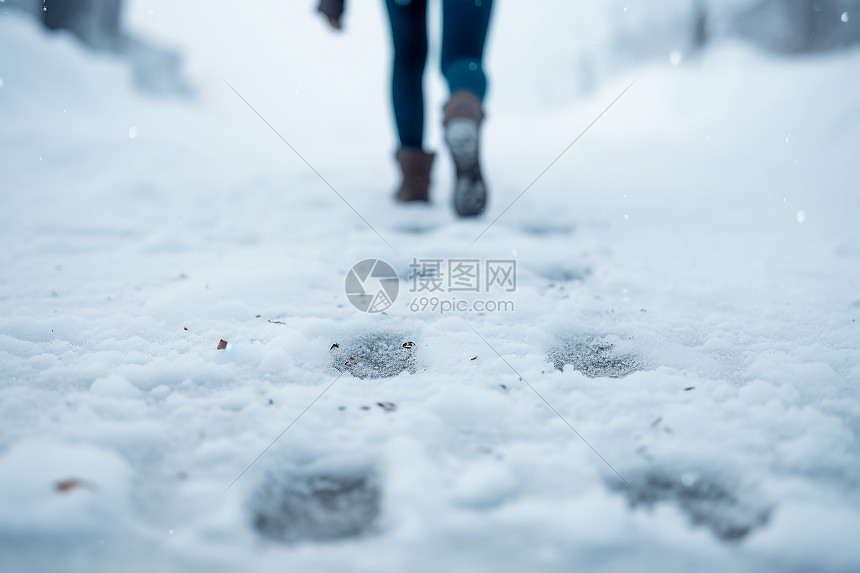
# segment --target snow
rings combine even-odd
[[[129,23],[142,33],[183,48],[198,91],[190,100],[160,100],[138,95],[122,61],[85,51],[67,34],[46,34],[18,14],[0,11],[0,472],[0,571],[397,571],[484,570],[849,571],[860,566],[855,534],[860,527],[860,407],[858,174],[860,53],[854,51],[779,59],[727,41],[673,63],[667,53],[597,78],[587,97],[571,67],[589,33],[550,54],[534,38],[540,23],[524,3],[499,3],[488,53],[491,81],[484,151],[492,201],[481,221],[456,221],[449,204],[450,162],[440,153],[431,209],[394,206],[393,125],[387,107],[387,29],[380,5],[352,7],[344,36],[334,37],[304,3],[267,3],[263,9],[140,0],[131,4]],[[410,312],[409,267],[414,258],[517,259],[513,313]],[[347,300],[343,282],[356,261],[383,258],[401,275],[399,299],[385,314],[361,314]],[[374,378],[338,370],[339,360],[366,353],[369,340],[393,376]],[[469,245],[634,78],[634,86],[473,245]],[[390,248],[223,83],[226,79],[394,248]],[[428,140],[438,149],[443,86],[431,64],[428,82]]]

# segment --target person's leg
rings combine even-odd
[[[401,147],[421,150],[423,142],[424,114],[423,77],[427,55],[426,0],[412,0],[407,3],[394,0],[385,0],[390,20],[394,52],[392,84],[393,108]]]
[[[443,74],[449,85],[451,96],[444,108],[445,139],[455,166],[456,174],[453,201],[456,212],[461,216],[476,216],[482,213],[486,205],[487,192],[480,165],[480,127],[484,116],[482,103],[487,89],[487,80],[482,65],[484,46],[488,30],[493,0],[443,0],[443,34],[441,64]]]
[[[483,55],[492,9],[493,0],[443,0],[443,33],[441,63],[441,69],[452,94],[461,90],[467,90],[483,101],[487,88],[487,79],[483,69]]]
[[[424,106],[423,89],[423,77],[427,56],[426,0],[385,0],[391,24],[394,54],[392,85],[393,106],[400,144],[396,157],[403,176],[395,199],[404,202],[416,201],[423,202],[429,201],[430,173],[435,155],[423,151]]]

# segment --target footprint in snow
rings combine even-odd
[[[564,371],[565,366],[569,366],[591,378],[620,378],[643,369],[645,365],[640,356],[631,352],[622,352],[616,349],[616,345],[603,338],[593,337],[576,337],[562,342],[548,351],[547,356],[548,361],[559,371]]]
[[[741,540],[755,530],[767,524],[772,508],[750,492],[744,495],[734,491],[718,479],[692,472],[675,474],[664,470],[653,470],[638,476],[632,474],[626,477],[636,492],[618,480],[609,481],[609,488],[626,496],[632,509],[642,506],[651,508],[659,504],[672,504],[687,516],[692,525],[706,527],[718,538],[727,542]]]
[[[386,332],[364,334],[350,340],[335,343],[330,346],[331,363],[334,368],[341,372],[348,372],[359,379],[370,378],[386,378],[395,376],[405,371],[414,374],[417,370],[417,364],[415,354],[415,344],[403,335]]]
[[[374,531],[381,512],[381,487],[372,469],[339,473],[330,472],[314,473],[268,473],[249,501],[253,527],[260,535],[273,540],[289,543],[305,541],[324,541],[357,537]]]

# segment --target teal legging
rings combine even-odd
[[[423,141],[424,115],[423,76],[427,55],[427,27],[426,22],[427,0],[385,0],[391,24],[394,53],[392,88],[394,113],[401,146],[421,149]],[[482,64],[484,48],[492,7],[492,0],[442,0],[443,28],[441,59],[441,70],[452,93],[458,90],[469,90],[483,100],[487,88],[487,80]]]

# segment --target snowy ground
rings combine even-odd
[[[432,209],[402,209],[391,204],[393,130],[386,105],[387,33],[379,6],[352,13],[347,36],[334,39],[301,3],[270,3],[258,10],[162,1],[133,3],[129,18],[137,30],[185,48],[198,91],[189,101],[158,101],[133,93],[122,64],[84,51],[66,35],[47,36],[14,13],[0,16],[0,571],[527,571],[614,570],[850,571],[860,567],[856,533],[860,527],[860,337],[860,244],[858,52],[780,60],[734,45],[722,45],[676,66],[660,60],[616,73],[585,98],[559,78],[567,53],[544,56],[516,26],[531,26],[525,7],[499,3],[489,61],[493,82],[485,152],[493,203],[482,221],[455,221],[448,203],[450,165],[441,157]],[[409,262],[424,257],[517,259],[518,282],[513,313],[410,312]],[[401,276],[401,296],[385,315],[361,314],[348,303],[342,285],[353,263],[374,256],[389,261]],[[370,336],[392,348],[395,367],[409,351],[412,367],[392,378],[359,378],[334,368],[350,352],[365,360],[361,344]],[[629,92],[470,248],[472,242],[634,77]],[[389,247],[220,80],[227,79],[394,248]],[[225,489],[334,379],[336,383],[225,493]],[[430,79],[430,126],[438,121],[443,85]],[[554,70],[542,86],[534,62]],[[595,449],[590,449],[537,393]]]

